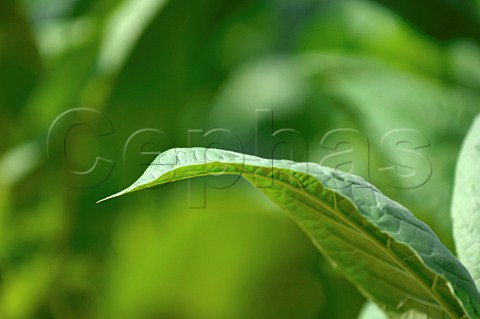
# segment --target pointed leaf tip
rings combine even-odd
[[[236,174],[240,175],[257,188],[284,210],[286,214],[300,226],[320,251],[348,277],[368,299],[373,300],[391,317],[466,318],[480,318],[480,295],[470,274],[442,243],[428,226],[413,215],[409,210],[385,196],[361,178],[313,163],[296,163],[291,161],[266,159],[222,150],[195,148],[177,149],[160,154],[137,181],[126,189],[99,202],[145,188],[184,179],[209,175]]]

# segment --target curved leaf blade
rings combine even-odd
[[[159,155],[140,178],[127,189],[104,199],[104,200],[156,185],[198,176],[232,174],[240,175],[264,193],[301,227],[319,250],[353,282],[364,295],[379,305],[387,314],[401,317],[452,318],[480,318],[480,296],[469,273],[438,239],[428,226],[414,217],[406,208],[384,196],[381,192],[359,177],[341,172],[312,163],[299,163],[283,160],[270,160],[223,150],[196,148],[184,149],[172,149]]]
[[[456,249],[460,260],[466,267],[470,271],[478,289],[480,289],[480,164],[480,116],[477,116],[468,133],[463,144],[457,164],[456,169],[454,192],[452,202],[452,210],[453,234],[455,239]]]

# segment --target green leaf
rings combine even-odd
[[[361,178],[312,163],[297,163],[285,160],[270,160],[223,150],[196,148],[184,149],[172,149],[159,155],[140,178],[128,188],[103,200],[157,185],[198,176],[231,174],[240,175],[264,193],[304,230],[319,250],[354,283],[364,295],[375,302],[389,315],[405,317],[452,318],[480,318],[480,295],[469,273],[439,240],[427,225],[415,218],[406,208],[384,196],[381,192]]]
[[[452,205],[453,233],[459,258],[466,267],[471,273],[478,289],[480,289],[480,164],[480,116],[477,116],[468,133],[464,141],[457,164],[454,191]]]

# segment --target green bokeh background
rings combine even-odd
[[[474,115],[480,112],[480,2],[472,0],[379,1],[278,0],[198,1],[176,0],[0,0],[0,248],[0,318],[158,318],[162,319],[355,318],[366,300],[314,248],[307,238],[282,212],[243,181],[224,178],[185,181],[98,204],[94,202],[133,183],[157,153],[172,147],[202,146],[229,149],[267,157],[314,161],[364,176],[392,198],[406,206],[434,229],[445,244],[453,250],[449,213],[454,167],[460,144]],[[418,131],[402,148],[420,154],[432,165],[418,170],[432,170],[427,181],[413,187],[411,183],[402,188],[402,175],[413,171],[401,163],[417,163],[409,152],[392,153],[380,145],[383,135],[399,128]],[[74,174],[91,169],[97,155],[111,161],[87,174]],[[353,129],[342,133],[328,143],[322,137],[337,129]],[[291,130],[272,137],[273,132],[283,129]],[[381,168],[394,166],[396,170],[387,172]],[[428,146],[415,150],[427,140]]]

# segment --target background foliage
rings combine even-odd
[[[220,189],[207,188],[204,209],[189,209],[189,203],[202,203],[202,182],[183,182],[96,205],[95,201],[132,183],[159,151],[175,146],[214,146],[269,157],[276,139],[255,140],[255,128],[268,138],[274,130],[288,128],[300,132],[307,142],[308,153],[279,146],[273,156],[319,162],[333,150],[321,146],[322,137],[332,129],[349,128],[362,132],[354,150],[345,155],[351,162],[338,167],[364,176],[392,198],[410,208],[418,217],[426,221],[452,249],[449,213],[454,167],[460,143],[475,113],[480,113],[480,40],[479,3],[475,1],[383,1],[244,0],[236,1],[136,0],[22,0],[0,1],[0,234],[0,318],[354,318],[364,303],[364,298],[321,257],[300,230],[263,197],[240,181],[226,188],[232,180],[207,181]],[[381,137],[389,131],[400,128],[416,129],[425,136],[431,145],[420,150],[432,163],[431,177],[424,185],[409,190],[396,187],[395,177],[378,170],[393,156],[380,147]],[[46,149],[49,127],[62,112],[79,107],[97,110],[104,118],[87,113],[72,113],[65,124],[51,132],[48,155]],[[67,166],[83,172],[91,167],[97,155],[111,160],[114,164],[107,179],[103,169],[86,175],[73,175]],[[231,131],[239,140],[227,135],[201,135],[216,127]],[[64,149],[62,132],[77,122],[90,123],[71,130]],[[145,128],[164,131],[163,137],[151,130],[140,134],[124,149],[131,135]],[[284,136],[290,145],[298,145],[298,133]],[[351,146],[340,145],[338,150],[350,151]],[[256,113],[256,109],[268,109],[272,112]]]

